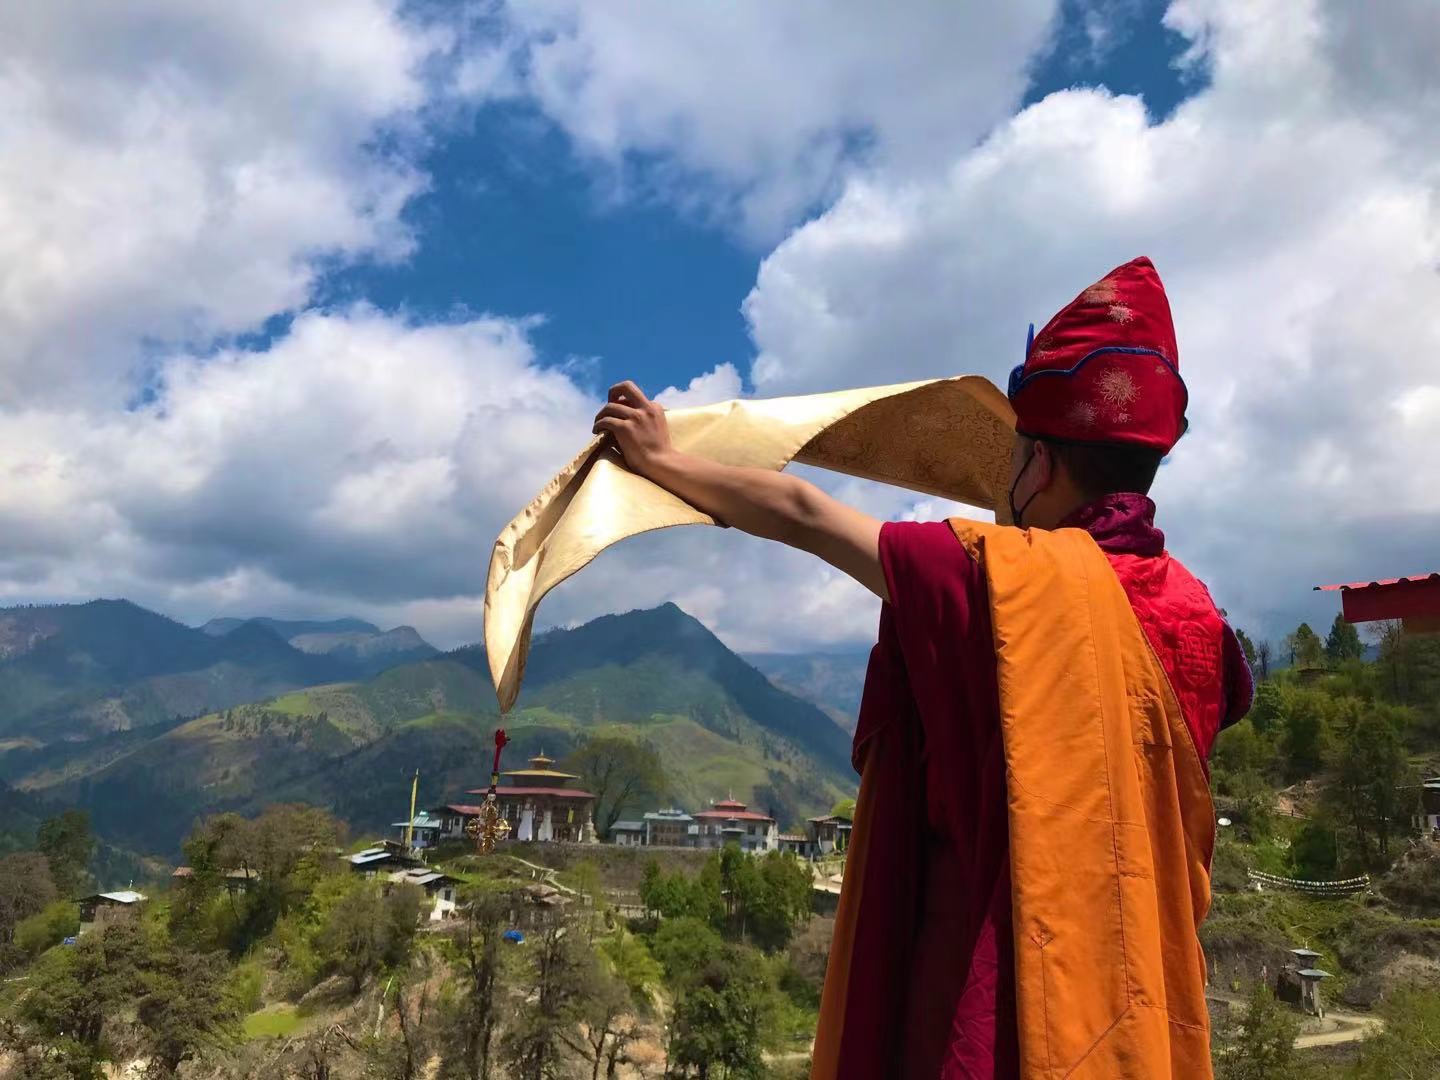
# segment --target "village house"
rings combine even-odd
[[[143,894],[133,890],[118,891],[92,894],[78,900],[81,932],[83,932],[135,918],[147,897]]]
[[[610,841],[619,846],[695,847],[699,831],[695,818],[679,808],[670,808],[646,813],[641,820],[617,821],[610,829]]]
[[[1440,833],[1440,776],[1422,780],[1418,813],[1413,820],[1415,826],[1423,832],[1432,835]]]
[[[815,858],[846,850],[853,824],[848,817],[829,815],[808,819],[806,833],[779,833],[775,818],[749,809],[747,805],[733,799],[724,799],[693,815],[674,807],[647,813],[640,820],[620,820],[610,828],[609,841],[618,846],[648,846],[716,848],[732,843],[749,852],[785,851],[803,858]]]
[[[778,846],[778,828],[774,818],[748,809],[747,805],[731,798],[714,802],[710,809],[699,811],[693,816],[697,826],[695,846],[703,848],[719,848],[734,843],[744,851],[761,852],[773,850]]]
[[[643,817],[646,833],[645,843],[649,846],[688,847],[696,846],[699,828],[695,818],[679,808],[672,807],[647,813]]]
[[[391,873],[388,880],[393,885],[413,885],[424,890],[428,904],[428,921],[437,922],[454,915],[457,905],[457,889],[462,882],[458,879],[428,867],[416,867]]]
[[[479,816],[480,806],[476,804],[451,803],[429,812],[440,820],[439,840],[462,840],[467,839],[466,827]]]
[[[781,833],[776,837],[778,850],[802,857],[809,857],[812,845],[808,835],[800,833]]]
[[[807,830],[812,856],[821,856],[844,851],[848,845],[852,824],[851,820],[834,814],[807,819]]]
[[[370,878],[383,874],[389,875],[395,872],[422,867],[424,863],[420,860],[398,850],[399,845],[387,845],[383,844],[368,848],[354,854],[342,857],[354,871]]]
[[[617,821],[610,827],[610,842],[618,846],[642,846],[646,844],[647,825],[642,821]]]
[[[402,821],[392,823],[390,827],[397,831],[396,841],[402,845],[406,843],[407,829],[410,837],[409,846],[414,850],[418,851],[434,847],[442,836],[443,818],[438,812],[421,811],[409,822]]]

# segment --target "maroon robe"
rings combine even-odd
[[[854,766],[876,769],[873,833],[862,889],[865,916],[855,932],[850,983],[840,1053],[840,1076],[847,1078],[901,1077],[925,1080],[1018,1076],[1006,789],[993,642],[984,576],[946,523],[887,523],[880,534],[880,557],[891,599],[882,609],[879,640],[872,652],[854,745]],[[1145,567],[1163,563],[1164,537],[1153,525],[1154,504],[1142,495],[1116,495],[1084,507],[1063,524],[1088,530],[1107,555],[1134,557],[1123,580],[1139,579],[1163,597],[1164,582],[1146,581]],[[1185,711],[1198,749],[1206,755],[1222,722],[1234,722],[1249,708],[1250,675],[1233,634],[1227,629],[1214,709]]]

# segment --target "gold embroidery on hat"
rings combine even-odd
[[[1111,305],[1108,310],[1108,314],[1110,318],[1118,323],[1125,324],[1131,322],[1134,317],[1132,310],[1125,305],[1116,303]]]
[[[1067,418],[1072,425],[1083,428],[1093,427],[1097,417],[1097,409],[1088,402],[1079,401],[1074,403],[1068,411]]]
[[[1121,424],[1128,423],[1130,419],[1130,415],[1127,411],[1121,410],[1117,410],[1111,414],[1111,419],[1113,423]]]
[[[1101,304],[1099,303],[1110,304],[1117,299],[1117,290],[1114,282],[1109,279],[1102,279],[1083,291],[1080,298],[1083,302]]]
[[[1098,391],[1105,403],[1112,406],[1121,406],[1128,405],[1136,398],[1138,391],[1134,382],[1128,372],[1113,368],[1104,372],[1098,381]]]

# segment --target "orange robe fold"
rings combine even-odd
[[[1108,558],[1084,530],[1029,531],[956,520],[950,526],[985,572],[993,627],[1006,772],[1021,1072],[1025,1079],[1211,1077],[1204,963],[1197,932],[1209,906],[1214,817],[1203,765],[1174,693]],[[864,776],[817,1034],[811,1080],[832,1080],[841,1072],[840,1049],[857,925],[866,866],[893,837],[869,825],[878,794]]]

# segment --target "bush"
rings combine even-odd
[[[1297,877],[1310,880],[1324,880],[1334,878],[1337,872],[1338,861],[1336,831],[1333,823],[1322,818],[1306,820],[1297,835],[1291,851]]]
[[[38,913],[23,920],[15,927],[14,943],[32,958],[49,948],[78,933],[80,924],[78,905],[64,900],[51,903]]]
[[[642,1009],[649,1008],[652,1003],[652,990],[661,982],[664,972],[642,939],[621,929],[598,943],[598,950],[607,960],[614,975],[625,984],[634,1004]]]
[[[354,990],[359,990],[366,976],[399,964],[407,957],[416,929],[423,893],[418,887],[407,885],[395,887],[384,893],[375,882],[366,882],[341,898],[330,911],[316,941],[327,967],[349,977]]]
[[[258,1009],[263,1001],[263,993],[265,982],[265,972],[258,961],[252,960],[235,967],[231,977],[229,991],[237,1013],[248,1014]]]
[[[1244,1015],[1238,1025],[1229,1025],[1228,1038],[1215,1056],[1217,1080],[1290,1080],[1300,1075],[1295,1062],[1294,1042],[1300,1026],[1300,1017],[1277,1002],[1267,987],[1256,983],[1249,997]]]
[[[1392,1077],[1440,1076],[1440,993],[1418,986],[1399,989],[1384,1001],[1380,1010],[1387,1026],[1362,1044],[1359,1060],[1353,1074],[1359,1080],[1388,1080]]]
[[[652,939],[651,952],[664,970],[667,981],[674,986],[694,977],[723,955],[724,943],[719,934],[705,922],[693,917],[681,917],[662,922]]]

